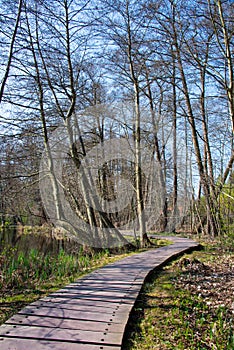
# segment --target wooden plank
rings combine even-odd
[[[101,322],[108,322],[113,321],[116,323],[122,323],[125,318],[125,313],[118,313],[118,312],[114,310],[111,314],[102,313],[98,312],[99,313],[92,312],[92,307],[89,311],[83,312],[79,310],[70,310],[58,308],[51,308],[39,307],[38,309],[30,306],[28,306],[20,311],[19,314],[41,316],[42,318],[47,317],[53,317],[59,319],[85,320]]]
[[[132,285],[130,282],[129,284],[124,286],[120,284],[116,284],[112,283],[106,284],[105,283],[104,281],[102,284],[90,284],[78,286],[70,286],[70,285],[59,290],[62,291],[77,291],[82,292],[84,291],[90,293],[95,289],[95,291],[104,291],[113,293],[114,292],[118,293],[119,292],[127,292]]]
[[[62,319],[50,317],[44,317],[32,315],[28,315],[16,314],[8,320],[5,324],[28,326],[40,326],[54,328],[58,327],[60,328],[69,329],[84,330],[93,331],[104,332],[108,331],[112,333],[119,333],[124,331],[125,324],[121,323],[116,323],[113,321],[109,322],[105,322],[99,321],[101,322],[86,320],[82,320]]]
[[[68,308],[73,305],[77,305],[77,307],[88,306],[94,306],[94,303],[92,299],[84,299],[70,298],[70,299],[63,296],[59,297],[46,297],[36,302],[43,302],[47,303],[48,302],[54,304],[56,307],[56,303],[59,307],[61,304],[68,307]],[[96,307],[105,308],[111,308],[111,309],[119,307],[120,304],[121,306],[121,301],[115,302],[108,302],[105,300],[97,300],[95,301],[95,305]]]
[[[122,305],[116,306],[115,304],[111,304],[105,303],[100,306],[95,304],[96,305],[91,304],[87,305],[83,303],[77,304],[79,303],[66,304],[68,303],[63,303],[45,302],[37,301],[31,304],[30,303],[30,307],[37,309],[41,307],[46,308],[56,308],[70,310],[85,312],[89,312],[91,311],[95,313],[99,313],[112,314],[114,310],[118,310],[118,313],[125,312],[125,306],[120,306]]]
[[[77,297],[87,296],[91,296],[94,294],[97,296],[102,296],[106,297],[113,296],[113,292],[116,298],[121,298],[127,294],[128,289],[124,291],[114,291],[107,289],[104,290],[100,289],[92,288],[81,290],[78,288],[68,288],[70,287],[61,289],[54,293],[52,294],[64,294],[62,293],[68,294],[72,294],[77,295]]]
[[[52,300],[52,298],[61,298],[77,300],[90,300],[96,303],[97,302],[104,301],[102,302],[114,303],[118,304],[121,302],[126,304],[134,302],[134,297],[123,296],[118,298],[118,297],[113,296],[97,295],[80,295],[69,293],[55,293],[52,295],[50,295],[50,299]]]
[[[110,333],[109,331],[103,332],[92,331],[72,329],[55,328],[32,326],[5,325],[4,325],[0,327],[0,337],[16,338],[33,339],[48,340],[59,341],[74,342],[87,343],[106,344],[114,346],[121,346],[122,338],[122,333]]]
[[[73,287],[74,286],[81,286],[88,287],[93,285],[94,286],[105,286],[103,287],[114,286],[112,287],[120,286],[127,287],[133,284],[136,284],[135,280],[135,276],[134,275],[134,280],[130,281],[122,281],[117,279],[113,277],[106,278],[105,280],[101,279],[100,280],[96,279],[89,279],[86,281],[84,281],[81,283],[78,282],[69,284],[69,286]]]
[[[106,298],[99,299],[101,298],[78,298],[70,296],[69,298],[66,294],[62,295],[51,295],[46,300],[45,298],[42,300],[50,301],[54,303],[58,302],[59,303],[63,302],[66,303],[76,303],[84,305],[89,303],[91,306],[94,305],[94,301],[96,306],[99,305],[107,305],[108,303],[108,307],[112,305],[118,306],[119,305],[126,305],[131,304],[134,302],[133,298],[129,300],[125,298],[123,299],[114,299],[114,298],[107,300],[104,299]]]
[[[121,350],[121,346],[110,346],[103,344],[85,344],[77,343],[63,342],[53,341],[39,340],[25,339],[19,338],[15,339],[2,337],[0,340],[0,349],[3,350],[53,350],[109,350]]]

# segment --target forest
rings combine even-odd
[[[1,44],[0,75],[1,79],[0,98],[1,107],[0,120],[0,215],[2,228],[14,226],[21,231],[30,227],[53,227],[83,244],[95,247],[114,247],[127,244],[128,240],[122,232],[133,232],[143,246],[148,242],[147,232],[192,232],[215,237],[232,231],[234,223],[233,131],[234,123],[234,19],[234,3],[228,0],[196,0],[192,1],[170,0],[145,1],[141,0],[9,0],[1,0],[0,30]]]
[[[234,346],[233,326],[234,304],[233,266],[234,210],[233,136],[234,120],[234,0],[0,0],[0,297],[0,347],[4,349],[46,348],[73,349],[84,348],[83,335],[89,348],[112,348],[120,326],[125,337],[113,348],[125,350],[232,350]],[[131,310],[123,324],[123,314],[131,303]]]

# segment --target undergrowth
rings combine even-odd
[[[44,254],[35,249],[31,249],[28,253],[22,252],[18,252],[16,248],[9,247],[5,247],[0,254],[0,324],[3,323],[10,317],[26,305],[60,288],[65,285],[74,281],[83,275],[91,271],[108,263],[126,256],[127,254],[123,252],[115,255],[111,253],[108,249],[96,252],[92,251],[86,252],[81,249],[77,255],[70,255],[61,250],[58,255],[48,253]]]
[[[3,293],[10,290],[14,291],[35,286],[35,285],[51,279],[55,280],[56,279],[70,276],[72,281],[74,275],[81,274],[88,268],[95,265],[96,262],[110,255],[107,249],[101,252],[90,254],[84,254],[81,249],[80,252],[77,256],[67,254],[61,249],[58,255],[53,255],[49,253],[45,255],[40,253],[37,249],[31,249],[28,254],[21,252],[17,253],[15,248],[7,247],[0,253],[0,289]]]

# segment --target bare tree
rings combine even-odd
[[[2,101],[3,97],[5,88],[10,71],[11,64],[13,59],[14,51],[14,46],[16,38],[20,20],[23,4],[23,0],[19,0],[18,5],[17,15],[16,17],[13,31],[9,46],[9,51],[6,65],[1,84],[0,91],[0,104]]]

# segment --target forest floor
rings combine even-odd
[[[233,237],[225,240],[199,240],[204,249],[183,256],[160,270],[153,273],[144,285],[130,318],[127,328],[122,350],[167,350],[177,349],[186,350],[229,350],[234,349],[233,323],[234,315],[234,262]]]

